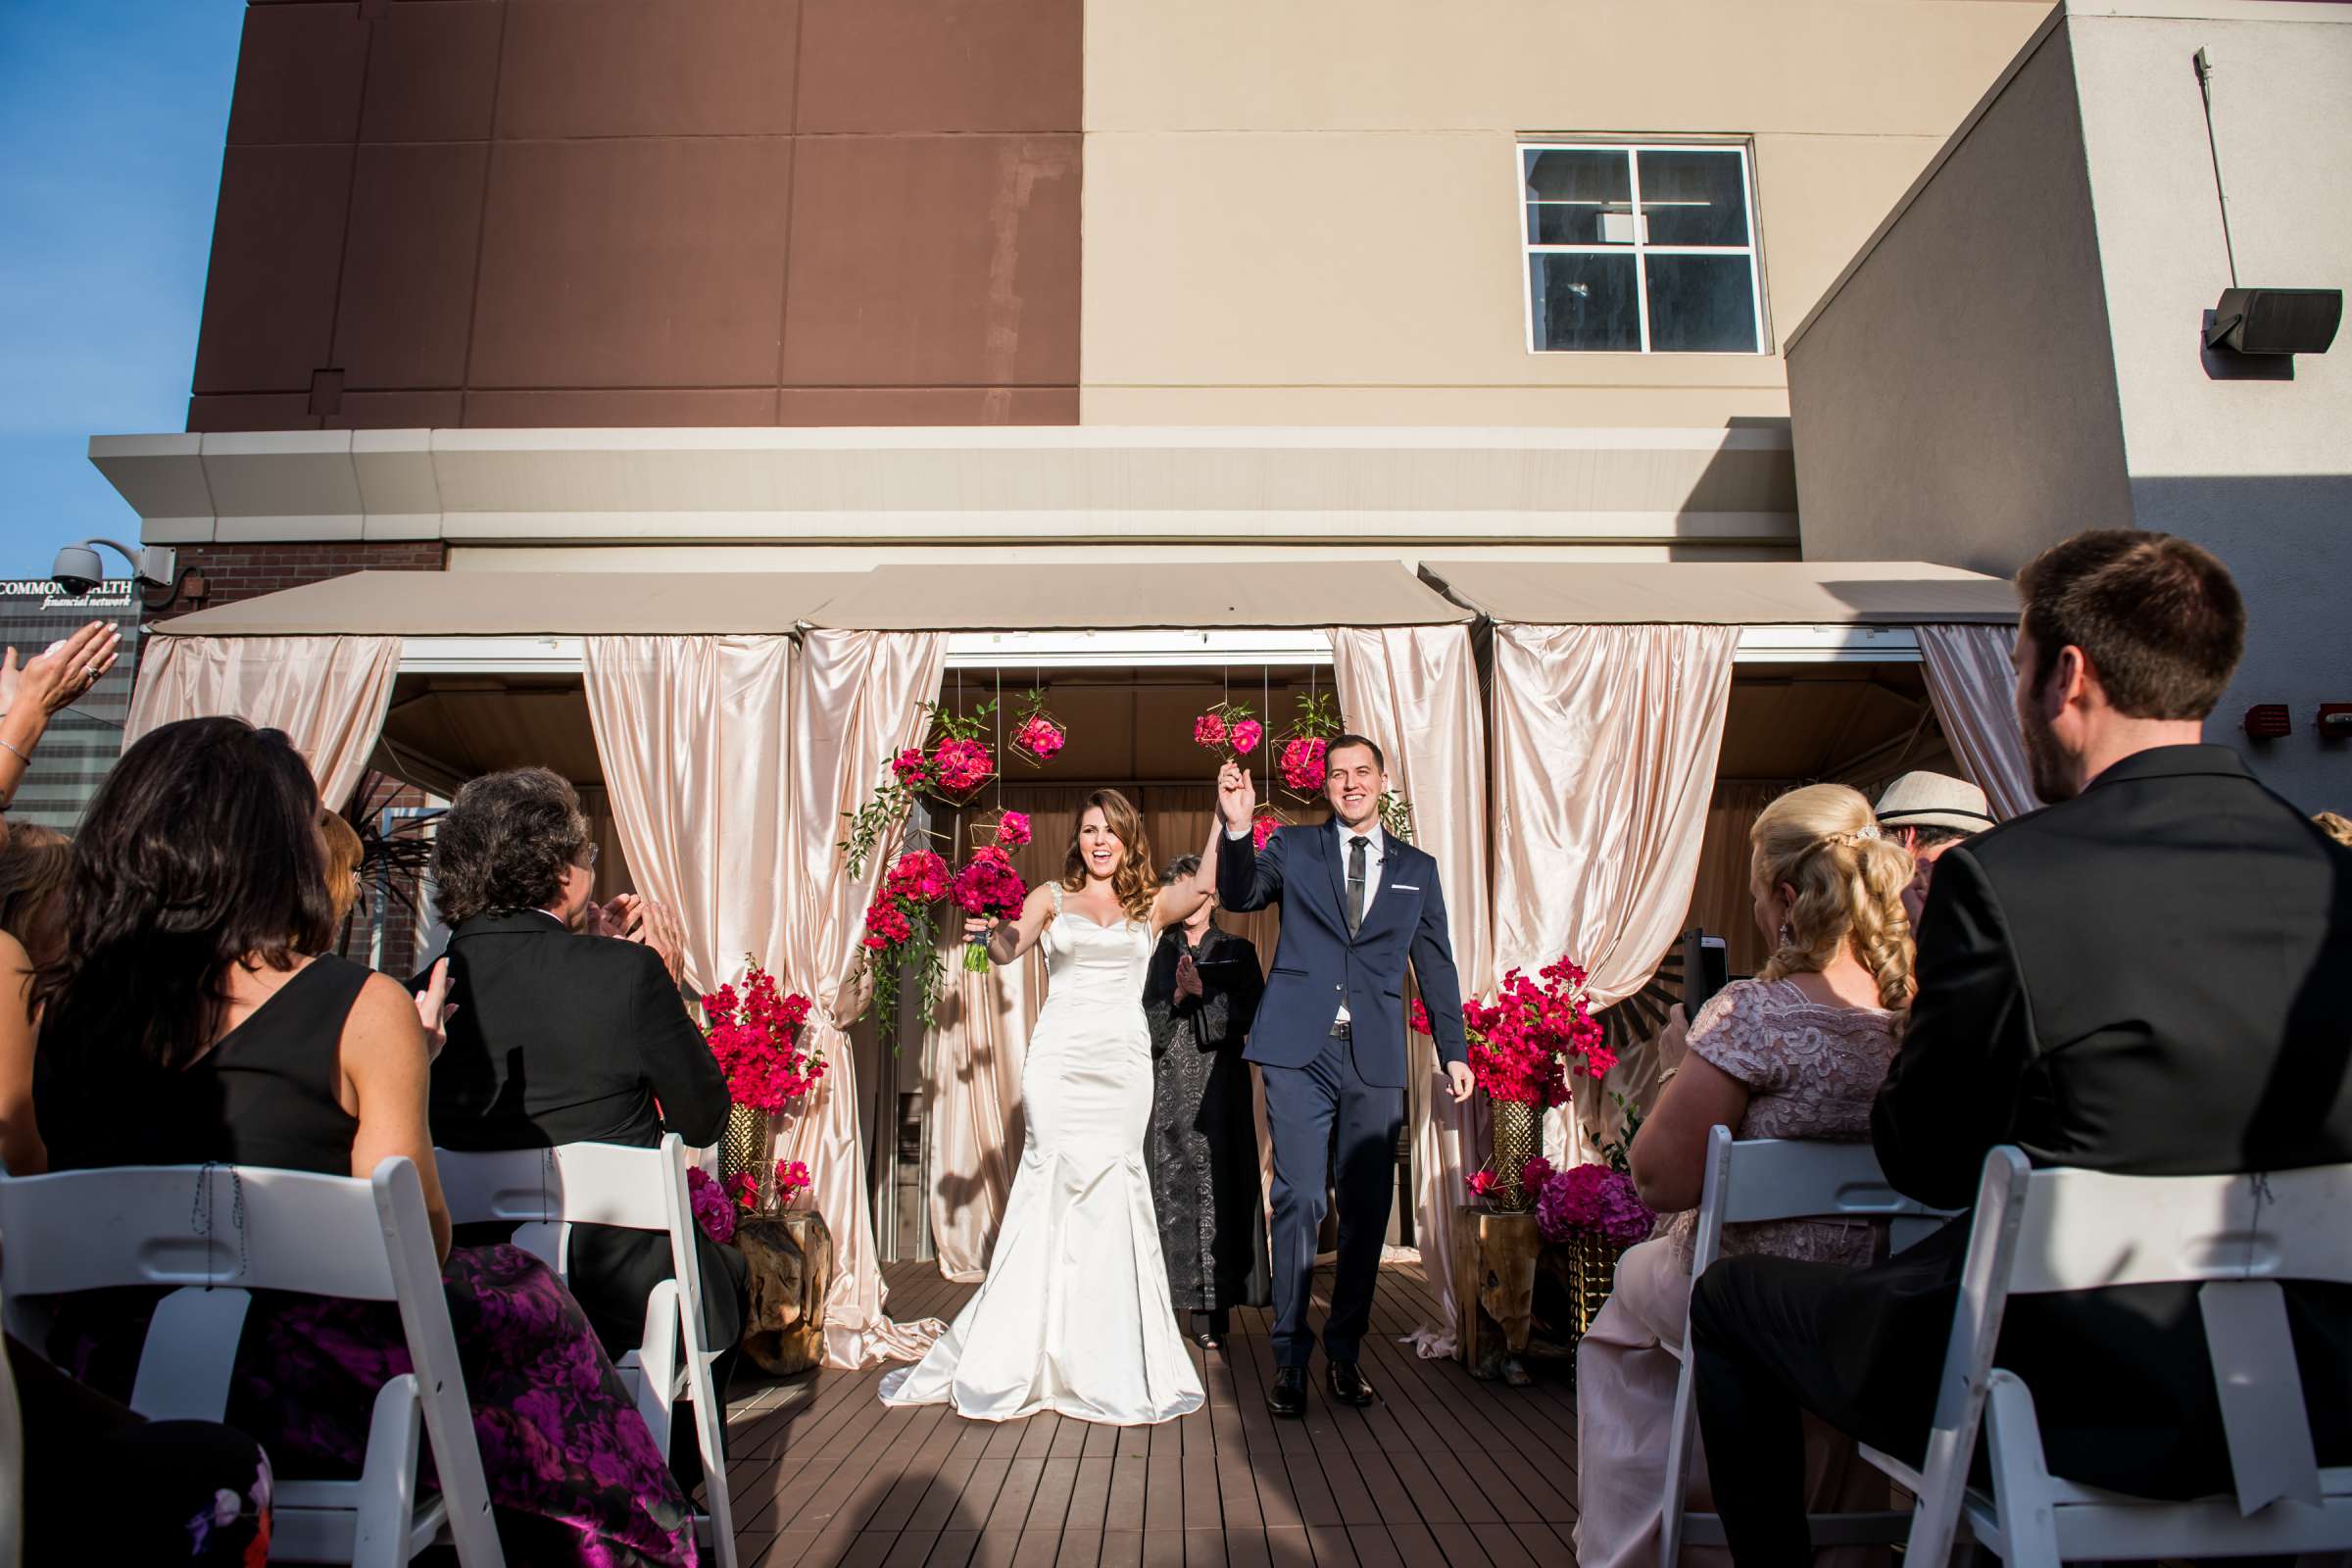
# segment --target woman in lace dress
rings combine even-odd
[[[1679,1063],[1631,1150],[1632,1171],[1647,1204],[1668,1216],[1652,1239],[1628,1250],[1619,1263],[1614,1292],[1578,1349],[1579,1502],[1576,1554],[1584,1568],[1655,1563],[1678,1347],[1686,1330],[1692,1240],[1706,1139],[1715,1124],[1731,1126],[1737,1137],[1857,1141],[1867,1138],[1871,1103],[1895,1051],[1897,1025],[1911,994],[1911,937],[1900,896],[1913,871],[1909,856],[1878,832],[1865,798],[1842,786],[1817,785],[1785,794],[1762,812],[1751,831],[1754,918],[1775,951],[1757,978],[1727,985],[1687,1028],[1678,1006],[1661,1045],[1662,1059]],[[1726,1227],[1722,1250],[1864,1265],[1882,1246],[1882,1227],[1870,1222],[1786,1221]],[[1865,1506],[1875,1474],[1856,1459],[1850,1442],[1807,1418],[1808,1505],[1824,1512]],[[1694,1455],[1690,1507],[1709,1508],[1704,1453]],[[1686,1563],[1722,1556],[1687,1548]]]

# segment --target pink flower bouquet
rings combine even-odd
[[[824,1071],[824,1062],[813,1049],[803,1049],[799,1039],[811,1007],[808,997],[781,993],[774,978],[757,962],[750,961],[741,994],[730,984],[703,998],[707,1041],[727,1081],[732,1102],[771,1115],[810,1092]]]
[[[698,1167],[690,1167],[687,1173],[690,1208],[697,1225],[712,1242],[723,1245],[732,1242],[736,1226],[735,1208],[717,1183],[706,1172]]]
[[[1296,795],[1310,796],[1322,790],[1327,774],[1326,755],[1328,742],[1321,736],[1298,736],[1284,742],[1277,755],[1277,770],[1285,786]]]
[[[1598,1080],[1616,1060],[1602,1043],[1602,1027],[1592,1017],[1585,991],[1586,972],[1563,957],[1540,971],[1541,985],[1516,968],[1507,974],[1494,1003],[1466,1002],[1463,1008],[1469,1062],[1478,1083],[1493,1099],[1549,1107],[1567,1102],[1571,1097],[1570,1074],[1577,1070]]]
[[[1029,891],[1003,848],[992,846],[977,851],[955,879],[951,896],[957,908],[973,917],[1014,918],[1019,915]],[[989,964],[986,938],[975,938],[965,946],[964,968],[969,972],[985,972]]]
[[[1588,1163],[1550,1175],[1538,1191],[1536,1210],[1539,1231],[1545,1241],[1556,1244],[1571,1240],[1578,1233],[1594,1234],[1620,1249],[1647,1239],[1655,1225],[1655,1214],[1642,1202],[1631,1176],[1602,1163]]]
[[[874,980],[877,1009],[885,1017],[896,1007],[902,955],[910,950],[918,954],[923,1014],[928,1020],[935,1005],[939,982],[939,960],[933,945],[934,906],[950,895],[954,879],[944,858],[932,851],[914,850],[903,855],[890,870],[865,916],[865,934],[861,940]]]

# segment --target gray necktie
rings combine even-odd
[[[1364,913],[1367,870],[1366,858],[1368,840],[1365,836],[1350,836],[1347,881],[1348,900],[1348,921],[1351,936],[1359,930]]]

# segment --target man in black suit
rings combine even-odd
[[[1990,1148],[2019,1145],[2034,1163],[2162,1175],[2279,1170],[2352,1159],[2352,857],[2251,776],[2232,750],[2201,744],[2201,723],[2230,680],[2243,645],[2244,611],[2225,567],[2196,545],[2158,533],[2088,531],[2048,550],[2019,576],[2024,612],[2015,650],[2018,713],[2042,810],[2009,821],[1941,856],[1918,934],[1918,992],[1899,1053],[1873,1108],[1873,1145],[1893,1187],[1939,1208],[1970,1204]],[[1753,1255],[1721,1260],[1695,1285],[1690,1313],[1700,1418],[1729,1542],[1742,1564],[1805,1561],[1800,1406],[1878,1446],[1915,1460],[1924,1450],[1970,1230],[1966,1214],[1904,1253],[1862,1272]],[[2230,1468],[2193,1284],[2018,1298],[2008,1307],[1997,1358],[2032,1389],[2054,1472],[2141,1496],[2185,1497],[2229,1489]],[[2352,1463],[2352,1289],[2290,1286],[2288,1313],[2322,1465]]]
[[[431,1069],[430,1123],[436,1146],[457,1150],[511,1150],[588,1142],[651,1148],[669,1130],[698,1148],[717,1141],[730,1104],[726,1082],[661,954],[645,941],[642,906],[593,906],[595,845],[570,783],[546,768],[522,768],[477,778],[465,785],[437,825],[433,872],[442,912],[454,925],[447,951],[448,1037]],[[669,1239],[657,1233],[579,1224],[572,1229],[567,1262],[569,1286],[606,1348],[616,1358],[641,1343],[647,1298],[656,1284],[674,1276]],[[698,1236],[707,1348],[722,1352],[712,1372],[721,1399],[735,1362],[748,1299],[743,1254]],[[682,1477],[700,1477],[690,1422],[680,1421]],[[503,1240],[513,1227],[461,1227],[461,1241]]]

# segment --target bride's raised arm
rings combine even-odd
[[[1035,946],[1054,908],[1054,885],[1049,882],[1030,888],[1019,917],[1010,921],[977,917],[967,918],[964,929],[967,938],[977,938],[985,934],[988,956],[996,964],[1004,965],[1015,961]]]
[[[1187,920],[1212,898],[1216,885],[1218,848],[1225,835],[1220,817],[1212,810],[1205,846],[1200,854],[1199,866],[1191,876],[1162,886],[1155,895],[1151,913],[1152,932],[1154,937],[1167,928]]]

